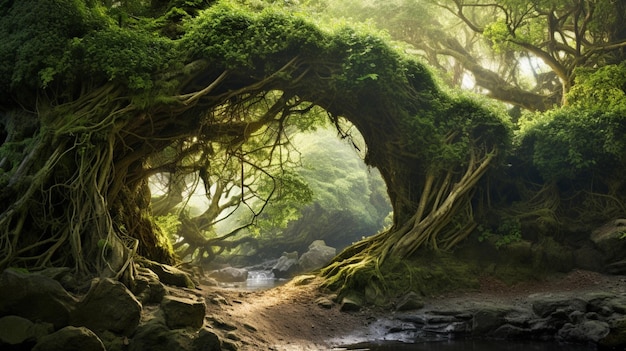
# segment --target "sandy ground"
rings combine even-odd
[[[338,303],[329,308],[321,306],[315,301],[321,297],[332,298],[332,295],[320,289],[318,280],[314,279],[306,285],[296,285],[291,283],[264,291],[246,291],[233,288],[201,287],[202,293],[207,299],[208,316],[219,328],[222,335],[240,350],[342,350],[341,346],[355,341],[350,336],[363,332],[374,320],[390,315],[392,311],[372,308],[365,308],[357,312],[341,312]],[[429,298],[425,300],[426,305],[443,305],[457,299],[466,301],[477,300],[519,303],[534,293],[552,292],[577,294],[581,292],[596,291],[622,293],[626,292],[626,276],[608,276],[586,271],[577,270],[564,275],[555,276],[543,281],[535,281],[510,286],[492,278],[481,279],[481,287],[477,291],[459,292]]]

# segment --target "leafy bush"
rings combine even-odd
[[[624,159],[623,151],[626,147],[626,141],[622,138],[626,131],[626,115],[609,111],[593,110],[573,108],[566,108],[535,115],[524,120],[520,136],[521,151],[524,157],[528,157],[546,181],[557,181],[563,179],[573,179],[589,172],[609,173],[613,170],[623,167]]]

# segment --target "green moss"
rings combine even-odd
[[[478,269],[475,264],[455,257],[451,253],[435,252],[423,250],[413,258],[409,260],[390,258],[380,267],[370,264],[360,270],[353,277],[350,288],[341,294],[345,296],[359,292],[367,303],[381,306],[388,304],[391,300],[410,292],[416,292],[423,296],[431,296],[454,291],[470,290],[478,288]]]

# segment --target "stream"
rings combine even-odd
[[[366,342],[332,349],[336,351],[344,350],[373,351],[477,351],[500,351],[504,350],[509,351],[595,351],[596,347],[592,346],[551,342],[529,341],[517,341],[477,340],[448,340],[444,341],[434,341],[410,343],[406,343],[394,341],[386,342]]]
[[[289,280],[275,278],[275,277],[271,270],[253,270],[248,272],[248,277],[245,283],[242,284],[241,288],[252,291],[265,290],[281,285],[287,282]]]

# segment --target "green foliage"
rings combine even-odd
[[[155,224],[159,227],[164,236],[171,240],[177,237],[178,231],[181,225],[181,222],[178,215],[174,214],[169,214],[162,216],[155,216],[154,219]]]
[[[504,151],[508,146],[512,136],[512,125],[503,108],[494,104],[490,106],[476,97],[459,95],[451,99],[442,95],[437,99],[430,100],[429,108],[414,117],[405,119],[408,143],[409,148],[423,162],[429,167],[448,169],[465,164],[470,148],[486,148],[489,152],[494,146]]]
[[[299,54],[315,52],[322,41],[322,35],[318,29],[302,17],[293,14],[283,13],[276,9],[266,9],[257,14],[249,11],[231,2],[223,1],[217,5],[210,8],[189,23],[186,33],[180,43],[180,49],[187,53],[190,59],[201,58],[206,58],[230,68],[241,67],[251,67],[260,61],[271,69],[275,69],[274,65],[284,64],[280,57],[290,59]]]
[[[546,181],[552,181],[564,179],[572,179],[583,176],[589,172],[604,174],[620,169],[624,161],[623,151],[626,147],[626,142],[623,137],[626,132],[626,115],[610,111],[592,110],[573,108],[565,108],[535,115],[522,120],[522,127],[520,131],[520,153],[522,157],[529,158]]]
[[[285,171],[273,180],[275,182],[265,184],[265,193],[275,189],[274,194],[269,198],[269,202],[253,229],[253,233],[257,236],[278,232],[285,228],[290,222],[300,218],[302,208],[308,204],[313,200],[313,193],[305,179],[298,174],[292,171]],[[271,189],[266,188],[271,187]]]
[[[520,220],[513,218],[502,219],[502,221],[494,232],[490,228],[486,228],[480,225],[476,228],[479,233],[478,240],[479,242],[492,241],[496,248],[499,248],[505,245],[521,241],[522,237],[522,232]]]
[[[46,84],[52,75],[50,68],[54,69],[65,54],[72,38],[80,37],[92,30],[101,29],[106,26],[107,21],[101,10],[94,1],[66,0],[21,0],[19,1],[5,1],[0,4],[0,92],[5,93],[10,89],[20,86],[28,88],[34,88]]]
[[[134,89],[147,89],[153,87],[152,74],[158,70],[166,67],[169,63],[168,54],[172,48],[170,42],[137,28],[129,29],[119,28],[114,12],[127,11],[137,11],[138,2],[125,2],[125,7],[115,7],[112,13],[94,1],[65,0],[57,1],[50,0],[26,1],[5,2],[0,12],[4,14],[0,21],[0,89],[41,88],[57,84],[67,89],[82,83],[100,83],[108,81],[114,81]]]
[[[617,113],[626,114],[626,61],[618,65],[609,65],[601,67],[597,69],[588,69],[580,68],[576,70],[575,84],[570,91],[567,96],[568,103],[573,107],[581,109],[599,109],[605,111],[613,111]]]
[[[114,28],[93,32],[80,39],[74,39],[71,44],[70,52],[61,66],[57,68],[57,72],[66,72],[65,75],[78,80],[78,77],[69,76],[76,73],[90,77],[96,81],[98,77],[103,80],[120,82],[132,89],[147,89],[153,86],[151,75],[158,70],[167,67],[169,60],[169,53],[172,45],[170,41],[142,31]]]

